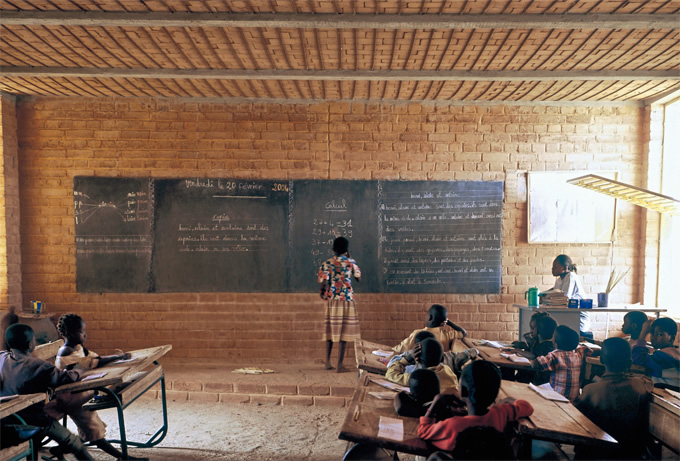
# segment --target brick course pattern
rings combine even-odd
[[[548,289],[555,282],[549,272],[556,254],[567,253],[578,263],[586,291],[593,294],[605,288],[609,273],[609,245],[567,244],[528,245],[527,235],[526,171],[563,170],[618,171],[620,181],[638,184],[642,180],[646,137],[641,134],[645,110],[635,106],[446,106],[331,103],[307,105],[201,103],[167,99],[81,98],[28,98],[17,101],[19,195],[6,190],[5,197],[20,196],[23,299],[42,299],[51,313],[79,312],[88,322],[88,348],[104,353],[116,348],[133,349],[172,342],[171,357],[224,357],[230,359],[323,357],[321,335],[324,309],[316,293],[273,294],[263,293],[89,294],[76,292],[73,193],[74,175],[138,177],[200,177],[421,180],[505,180],[503,212],[502,283],[501,294],[363,294],[356,296],[363,338],[392,345],[423,324],[424,312],[434,301],[448,306],[451,320],[466,327],[472,336],[501,340],[516,339],[518,314],[511,304],[523,302],[523,293],[530,285]],[[643,297],[643,286],[634,282],[645,266],[644,248],[640,248],[640,208],[619,202],[615,266],[634,268],[612,295],[612,302],[636,302]],[[343,397],[330,391],[303,393],[313,399]],[[240,389],[210,389],[221,399]],[[285,396],[282,401],[303,404],[310,401]]]

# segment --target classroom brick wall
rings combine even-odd
[[[502,106],[369,105],[339,102],[310,105],[200,103],[181,100],[105,98],[30,98],[17,101],[21,219],[23,299],[42,299],[51,313],[77,312],[88,320],[88,347],[105,352],[114,348],[131,349],[172,342],[174,357],[224,357],[231,360],[323,358],[321,335],[323,308],[317,294],[223,293],[132,294],[84,294],[76,292],[73,199],[74,175],[142,177],[201,177],[432,180],[505,180],[503,214],[502,285],[501,294],[362,294],[357,296],[363,338],[392,345],[423,324],[426,308],[435,302],[448,306],[451,320],[464,326],[473,336],[510,341],[517,335],[518,312],[511,304],[523,302],[523,293],[530,286],[549,288],[555,282],[549,271],[555,255],[567,252],[579,265],[586,290],[593,294],[604,289],[609,275],[610,246],[593,244],[527,244],[526,176],[528,171],[577,170],[617,170],[621,181],[640,184],[645,152],[645,110],[636,106]],[[643,297],[644,250],[641,246],[640,208],[619,202],[615,267],[632,267],[630,274],[612,294],[612,302],[637,302]]]
[[[20,235],[19,228],[19,218],[20,212],[18,154],[16,108],[14,97],[2,95],[0,99],[0,311],[7,310],[11,307],[20,308],[22,301]]]

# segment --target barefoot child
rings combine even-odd
[[[76,314],[65,314],[60,317],[57,327],[61,336],[65,338],[65,344],[59,349],[55,363],[58,369],[69,369],[76,366],[87,370],[103,366],[114,361],[131,358],[129,353],[123,353],[107,356],[99,356],[95,353],[87,350],[83,345],[87,338],[86,325],[83,319]],[[78,427],[80,437],[86,442],[90,441],[96,446],[108,454],[118,459],[140,460],[148,458],[123,457],[123,454],[105,439],[106,431],[106,425],[99,417],[95,411],[85,410],[82,406],[92,395],[92,391],[68,394],[63,397],[58,397],[65,408],[66,412]]]

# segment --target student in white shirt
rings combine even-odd
[[[557,277],[555,284],[552,289],[557,289],[563,291],[566,297],[570,299],[584,299],[585,295],[585,291],[577,274],[577,268],[570,257],[564,254],[559,254],[553,262],[552,271],[552,275]],[[592,334],[589,313],[580,311],[580,336],[592,338]]]

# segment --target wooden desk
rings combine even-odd
[[[387,370],[387,362],[389,358],[384,363],[380,361],[384,358],[371,353],[375,350],[391,350],[392,347],[364,340],[357,339],[354,344],[356,361],[358,369],[382,375],[385,375]]]
[[[508,397],[526,400],[534,407],[534,414],[528,418],[521,418],[519,426],[519,433],[525,437],[531,439],[544,440],[572,445],[600,446],[606,448],[616,444],[616,440],[600,428],[577,409],[570,403],[553,401],[545,399],[529,388],[528,384],[503,380],[499,394],[498,401]]]
[[[463,338],[463,343],[470,348],[476,348],[479,352],[482,359],[489,361],[500,367],[530,371],[534,371],[530,363],[519,363],[511,361],[511,360],[501,356],[501,350],[490,346],[486,346],[476,343],[481,340],[467,338]]]
[[[400,417],[395,413],[393,400],[380,400],[369,395],[368,392],[375,391],[384,392],[386,389],[370,381],[368,372],[362,371],[352,400],[348,408],[348,412],[338,438],[359,444],[364,444],[405,453],[427,456],[431,451],[428,446],[417,434],[419,419],[415,418]],[[378,437],[379,421],[381,416],[403,420],[403,440],[400,441]]]
[[[165,382],[163,369],[157,360],[173,348],[169,345],[130,351],[132,361],[118,362],[113,362],[104,366],[87,371],[81,376],[85,377],[106,372],[104,376],[61,386],[55,390],[56,393],[75,392],[93,389],[108,396],[108,400],[85,405],[87,409],[95,410],[107,408],[116,408],[118,416],[120,440],[108,440],[113,443],[120,443],[123,456],[128,457],[128,445],[146,448],[155,446],[162,441],[167,433],[168,425]],[[160,381],[161,393],[162,417],[163,422],[159,429],[144,442],[128,441],[125,427],[124,410]],[[145,370],[151,366],[150,370]]]
[[[655,389],[652,395],[652,400],[650,405],[649,426],[649,431],[652,436],[659,440],[666,446],[676,453],[680,453],[680,399],[662,389]]]
[[[28,394],[20,395],[10,400],[1,402],[0,405],[0,419],[16,413],[36,403],[47,401],[47,393],[36,393],[34,394]]]
[[[606,371],[605,367],[601,362],[599,357],[585,356],[585,365],[584,378],[586,382],[591,382],[595,376],[600,376]],[[630,370],[631,372],[645,374],[645,369],[643,366],[632,364]]]
[[[121,363],[115,362],[110,363],[104,366],[86,371],[81,377],[80,381],[58,387],[55,391],[56,393],[81,391],[95,389],[99,389],[110,386],[119,385],[130,381],[135,374],[142,371],[151,365],[158,359],[172,349],[172,345],[165,345],[144,349],[130,351],[132,361],[125,362]],[[85,380],[88,376],[100,374],[107,373],[103,377]]]
[[[16,413],[34,404],[46,401],[47,397],[47,393],[30,394],[20,395],[10,400],[0,403],[0,420],[14,414],[18,423],[23,424],[26,422]],[[30,457],[33,452],[33,441],[31,440],[15,446],[8,447],[4,449],[0,450],[0,459],[7,460],[18,460],[24,457]]]

